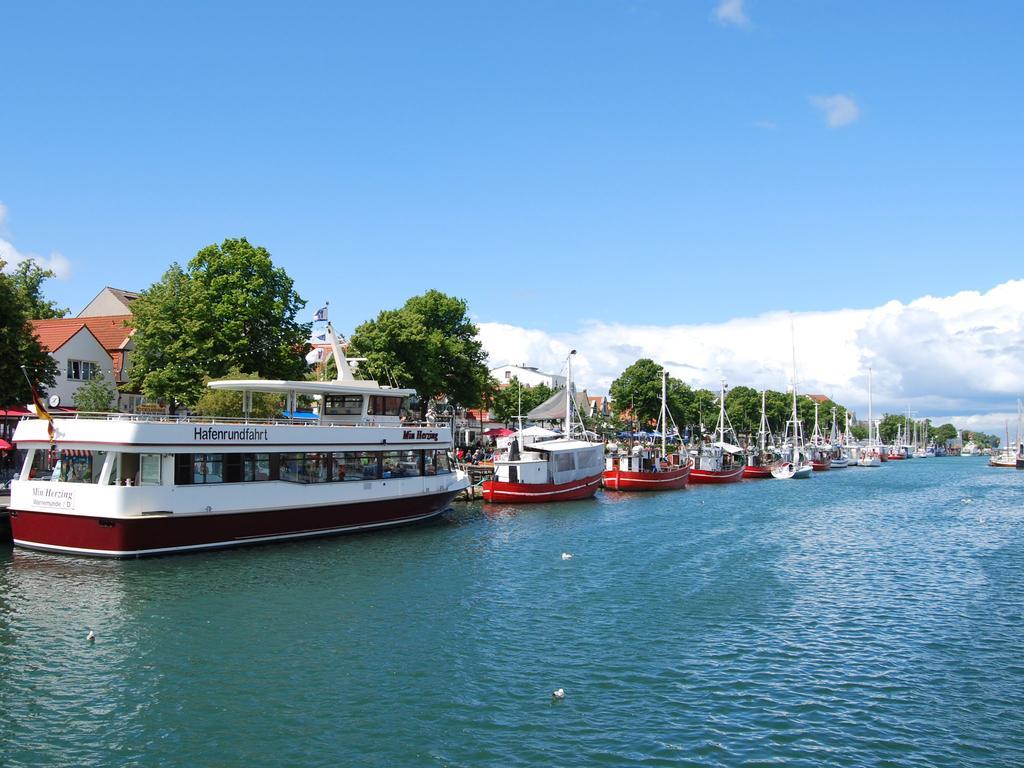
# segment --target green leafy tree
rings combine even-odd
[[[269,252],[240,238],[203,248],[184,270],[176,263],[132,304],[135,324],[133,363],[129,379],[149,397],[167,400],[173,413],[179,405],[193,406],[203,394],[205,377],[222,378],[233,368],[266,378],[299,379],[306,375],[305,356],[310,325],[296,322],[296,315],[306,302],[293,290],[293,282],[283,269],[274,267]]]
[[[628,367],[612,383],[609,390],[614,413],[619,419],[624,429],[628,429],[631,421],[633,426],[642,428],[655,426],[660,416],[662,379],[664,368],[650,359],[643,358]],[[688,422],[693,408],[693,393],[689,385],[669,375],[666,385],[666,404],[672,419],[682,430]]]
[[[708,433],[714,431],[719,416],[719,393],[706,389],[699,389],[694,391],[694,403],[689,416],[688,425],[692,427],[695,435],[700,435],[698,430],[702,427]]]
[[[31,399],[30,388],[20,367],[24,365],[29,375],[40,390],[40,396],[45,395],[45,389],[55,384],[58,373],[57,365],[35,336],[31,322],[32,306],[12,276],[3,272],[6,263],[0,259],[0,407],[29,403]]]
[[[478,327],[468,318],[466,301],[430,289],[424,294],[410,298],[400,309],[381,311],[376,319],[365,322],[356,328],[350,340],[350,347],[354,355],[366,357],[359,370],[381,381],[395,380],[400,386],[414,388],[420,397],[421,418],[425,415],[430,402],[445,395],[454,406],[475,407],[482,405],[492,393],[492,380],[486,365],[486,354],[478,337]]]
[[[949,440],[954,440],[958,437],[958,432],[955,426],[950,423],[946,423],[932,429],[930,438],[940,445],[944,445]]]
[[[755,435],[760,425],[761,403],[761,393],[749,386],[735,386],[726,393],[726,408],[730,421],[737,432],[742,435]]]
[[[70,311],[66,308],[61,308],[54,302],[45,299],[42,294],[42,285],[44,281],[55,276],[52,270],[42,268],[35,262],[30,259],[26,259],[18,264],[10,275],[21,302],[30,319],[52,319],[65,317]]]
[[[194,409],[199,415],[241,418],[245,416],[243,405],[243,393],[235,390],[216,390],[205,388]],[[272,418],[280,415],[282,411],[281,397],[270,393],[253,392],[251,396],[250,416],[256,418]],[[243,373],[237,369],[230,370],[225,378],[230,380],[259,378],[258,376]]]
[[[172,413],[176,411],[179,404],[195,404],[203,393],[204,383],[213,354],[213,342],[207,332],[209,324],[199,314],[191,280],[178,264],[173,264],[160,280],[142,293],[133,303],[133,321],[135,325],[133,363],[129,374],[131,383],[142,391],[148,398],[166,400]]]
[[[117,389],[108,379],[102,376],[96,376],[81,384],[76,390],[73,396],[74,405],[79,411],[97,413],[109,413],[115,409],[117,398]]]
[[[894,443],[901,430],[905,428],[905,417],[898,414],[885,414],[881,420],[879,430],[883,443],[888,444]],[[905,434],[904,439],[910,440]]]
[[[544,384],[539,384],[532,386],[521,385],[518,379],[514,377],[506,386],[500,388],[495,380],[492,387],[494,393],[491,398],[489,407],[495,419],[506,424],[511,424],[518,416],[520,412],[520,396],[523,416],[532,409],[539,405],[552,396],[557,391]]]
[[[864,440],[868,438],[868,430],[866,426],[856,425],[851,425],[851,433],[856,440]]]

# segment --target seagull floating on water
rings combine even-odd
[[[574,557],[571,553],[563,552],[561,555],[561,559],[564,560],[570,560]]]
[[[89,629],[89,631],[86,638],[88,642],[94,642],[95,640],[95,635],[93,631]]]
[[[552,697],[556,700],[560,700],[564,699],[565,695],[564,689],[560,688],[552,692]]]

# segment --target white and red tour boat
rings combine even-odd
[[[648,491],[678,489],[684,487],[692,470],[692,463],[688,456],[678,451],[669,453],[667,447],[668,422],[673,420],[668,410],[666,393],[668,372],[663,370],[662,375],[661,412],[656,430],[660,433],[660,453],[652,446],[636,446],[624,453],[613,453],[606,458],[602,484],[608,489],[622,491]],[[678,427],[675,431],[678,440]]]
[[[604,452],[603,443],[591,442],[578,426],[583,439],[575,438],[574,419],[575,408],[571,370],[573,350],[568,357],[568,373],[564,396],[564,427],[561,435],[553,436],[544,435],[542,430],[520,430],[510,437],[508,452],[494,460],[494,475],[481,484],[484,501],[496,503],[538,503],[584,499],[593,497],[601,483]],[[556,395],[527,414],[532,418],[552,418],[551,414],[541,413],[550,407],[558,408],[562,395]]]
[[[699,484],[715,484],[741,481],[744,471],[743,450],[734,443],[727,442],[725,438],[727,432],[735,433],[730,424],[727,429],[728,419],[725,409],[725,381],[722,381],[720,395],[720,412],[715,434],[716,441],[701,444],[694,452],[695,465],[690,474],[689,482]]]
[[[291,414],[300,395],[315,402],[315,419],[213,419],[122,414],[70,414],[53,418],[54,434],[52,443],[44,419],[24,419],[15,430],[15,443],[28,451],[20,477],[12,483],[10,522],[16,546],[83,555],[122,557],[162,554],[319,536],[409,524],[437,517],[469,480],[450,463],[451,429],[448,424],[412,423],[401,419],[405,403],[414,392],[355,378],[329,325],[328,334],[339,367],[335,381],[232,380],[210,382],[211,388],[240,391],[248,405],[254,391],[286,396]],[[55,459],[50,478],[34,473],[48,455]]]

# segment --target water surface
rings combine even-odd
[[[645,765],[931,766],[1024,765],[1024,472],[990,469],[983,460],[949,457],[832,471],[802,482],[760,481],[652,495],[605,494],[592,501],[517,508],[460,504],[438,524],[381,533],[138,561],[102,561],[31,553],[0,544],[0,765],[351,765],[408,766]],[[562,687],[567,697],[555,703],[550,691]]]

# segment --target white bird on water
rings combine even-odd
[[[86,638],[88,642],[94,642],[95,640],[95,635],[93,631],[89,629],[89,631]]]
[[[561,559],[564,560],[570,560],[573,558],[573,554],[565,552],[564,551],[561,555]]]
[[[556,700],[560,700],[564,699],[565,695],[564,689],[560,688],[552,692],[552,697]]]

